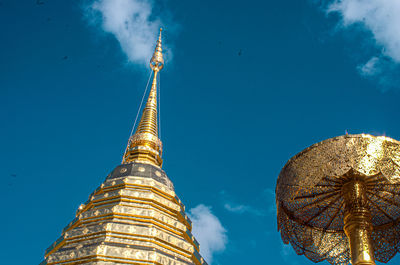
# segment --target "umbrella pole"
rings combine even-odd
[[[368,207],[368,203],[366,193],[366,184],[361,180],[353,179],[343,185],[342,190],[342,194],[345,201],[345,206],[344,229],[349,241],[351,256],[351,263],[354,265],[375,265],[374,258],[373,243],[372,245],[371,233],[373,228],[371,222],[371,215]]]

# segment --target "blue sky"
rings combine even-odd
[[[400,9],[395,1],[386,0],[381,6],[372,1],[372,7],[354,6],[352,0],[341,1],[332,7],[332,1],[292,0],[286,1],[199,1],[155,0],[148,3],[150,10],[148,30],[151,34],[160,24],[164,27],[164,42],[169,51],[168,59],[161,73],[161,125],[164,148],[164,169],[175,185],[176,191],[189,210],[200,205],[208,206],[226,231],[226,244],[213,254],[213,264],[313,264],[303,256],[296,256],[291,248],[283,246],[276,225],[274,205],[274,192],[277,176],[288,159],[313,143],[346,133],[368,133],[400,139],[400,84],[398,79],[400,46],[395,33],[400,26],[399,20],[389,13]],[[0,85],[1,149],[0,166],[4,189],[0,196],[3,202],[1,225],[4,229],[0,255],[3,264],[37,264],[41,262],[45,249],[58,238],[63,227],[73,219],[76,209],[120,162],[146,83],[149,71],[141,55],[130,54],[123,50],[115,35],[104,31],[98,14],[87,9],[94,1],[0,0]],[[395,265],[400,258],[390,261]],[[148,44],[152,51],[153,42]]]

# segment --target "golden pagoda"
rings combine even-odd
[[[161,30],[153,56],[150,61],[150,65],[153,72],[153,80],[150,92],[139,124],[134,135],[130,137],[128,145],[123,157],[122,164],[118,166],[108,175],[106,179],[89,197],[88,201],[80,206],[76,213],[76,217],[63,229],[61,237],[54,242],[45,252],[45,260],[39,265],[72,264],[111,265],[122,264],[137,264],[200,265],[207,264],[199,253],[199,245],[191,232],[192,224],[185,212],[185,207],[175,193],[173,184],[161,168],[162,162],[162,144],[158,136],[157,107],[157,77],[164,64],[161,44]]]

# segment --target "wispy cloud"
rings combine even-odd
[[[383,46],[382,53],[391,58],[398,63],[400,62],[400,36],[399,32],[400,22],[400,1],[396,0],[337,0],[330,4],[327,10],[329,12],[338,12],[341,16],[344,27],[359,23],[363,25],[367,30],[371,31],[377,44]]]
[[[95,0],[90,2],[85,8],[86,15],[90,18],[91,24],[99,27],[104,31],[113,35],[118,41],[123,51],[130,62],[147,66],[152,55],[155,43],[161,23],[160,18],[154,18],[152,1],[148,0]]]
[[[381,72],[381,68],[379,66],[379,58],[374,56],[370,59],[364,64],[358,66],[358,69],[361,75],[368,77],[369,76],[373,76],[378,74]]]
[[[370,79],[375,79],[379,84],[382,90],[385,91],[391,88],[400,88],[400,76],[399,78],[400,70],[400,64],[393,63],[391,60],[384,56],[378,57],[372,56],[366,63],[358,65],[357,68],[361,76]]]
[[[281,249],[280,254],[282,258],[285,262],[287,264],[296,265],[299,263],[293,259],[297,256],[291,245],[287,244],[284,244],[282,241],[281,243]]]
[[[201,204],[189,210],[189,216],[193,223],[193,228],[192,232],[200,244],[200,252],[204,259],[210,264],[212,264],[214,254],[225,250],[226,245],[228,241],[227,231],[222,225],[219,219],[212,213],[211,208]]]
[[[334,0],[330,1],[326,9],[327,14],[334,13],[339,14],[341,18],[341,27],[347,29],[353,26],[358,26],[352,28],[361,29],[370,32],[368,36],[370,42],[378,48],[379,52],[371,57],[367,62],[361,63],[358,67],[359,72],[363,77],[372,78],[376,78],[381,85],[387,88],[399,85],[393,72],[400,73],[398,65],[400,62],[400,36],[399,32],[400,24],[400,1],[396,0]]]
[[[264,194],[267,204],[267,212],[275,217],[277,212],[276,205],[275,195],[275,191],[269,188],[267,188],[264,190]]]
[[[240,203],[236,203],[234,199],[224,190],[221,191],[220,194],[222,198],[223,208],[232,213],[239,214],[249,214],[260,217],[275,213],[276,212],[275,208],[275,204],[274,193],[271,189],[266,189],[263,194],[259,194],[257,201],[261,202],[263,205],[263,207],[258,207],[251,205]],[[264,204],[265,206],[264,200],[267,200],[267,206],[265,209]]]
[[[248,205],[240,204],[236,204],[231,202],[227,202],[224,204],[224,208],[230,212],[240,214],[248,213],[251,214],[258,216],[265,216],[265,212],[264,211],[253,207]]]

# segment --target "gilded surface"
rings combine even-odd
[[[191,223],[184,211],[184,206],[169,187],[148,177],[124,176],[117,179],[108,179],[92,194],[87,202],[81,205],[77,211],[75,219],[65,228],[61,237],[47,250],[43,264],[142,264],[198,265],[207,264],[199,254],[199,246],[191,233]],[[143,165],[143,170],[151,169],[150,165]]]
[[[164,63],[162,49],[161,28],[160,30],[160,34],[152,57],[150,61],[150,66],[153,71],[153,80],[149,95],[138,126],[134,135],[130,137],[126,150],[123,156],[123,163],[130,163],[134,162],[147,163],[161,167],[162,163],[162,143],[158,136],[157,88],[157,77],[160,70],[164,67]]]
[[[276,194],[276,200],[278,212],[278,227],[285,243],[291,243],[297,253],[305,255],[314,262],[326,260],[333,264],[348,264],[350,259],[349,242],[344,231],[344,217],[346,212],[342,189],[343,185],[356,175],[366,186],[366,207],[370,211],[372,228],[371,236],[376,261],[388,262],[400,249],[400,142],[386,137],[376,137],[368,135],[347,135],[330,139],[314,145],[308,148],[291,159],[282,170],[278,179]]]

